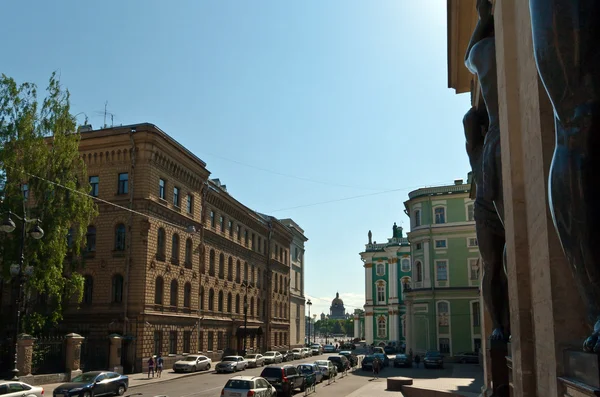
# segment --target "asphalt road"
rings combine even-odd
[[[140,393],[145,397],[159,396],[178,397],[199,397],[220,396],[221,390],[230,377],[239,375],[248,376],[259,376],[263,368],[259,367],[245,370],[234,374],[224,374],[208,373],[185,377],[146,386],[137,386],[128,391],[127,394]],[[365,371],[357,370],[356,374],[351,373],[343,378],[338,377],[335,382],[328,384],[327,380],[317,386],[317,393],[324,394],[321,390],[326,391],[326,396],[345,396],[350,394],[367,383],[369,378],[364,373]],[[319,359],[325,359],[332,355],[338,355],[329,353],[301,360],[295,360],[288,363],[295,365],[308,362],[311,363]],[[295,396],[302,396],[305,394],[297,391]]]

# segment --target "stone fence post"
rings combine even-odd
[[[78,334],[74,333],[69,333],[71,334],[66,335],[66,355],[65,370],[68,375],[70,379],[81,374],[82,373],[81,366],[81,346],[82,342],[85,338]]]
[[[36,339],[32,336],[27,334],[19,334],[17,341],[17,367],[20,376],[24,376],[31,375],[32,366],[33,346]]]
[[[117,334],[111,334],[109,337],[110,342],[109,359],[109,370],[123,374],[123,366],[121,365],[122,343],[122,337]]]

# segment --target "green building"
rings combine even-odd
[[[429,350],[438,350],[447,356],[466,351],[478,351],[481,347],[481,301],[479,291],[481,273],[480,258],[474,220],[474,203],[470,195],[470,176],[466,184],[457,179],[453,185],[422,188],[409,193],[409,200],[405,202],[405,213],[409,216],[411,229],[408,235],[412,265],[409,288],[403,295],[406,313],[406,350],[421,354]]]

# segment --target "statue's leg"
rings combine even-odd
[[[594,324],[594,330],[584,344],[584,350],[600,353],[600,227],[600,206],[598,202],[600,195],[600,184],[598,180],[600,173],[600,26],[600,3],[593,0],[530,0],[535,55],[539,73],[555,110],[556,118],[556,145],[549,175],[549,198],[552,215],[563,249],[575,275],[575,280],[584,300],[590,324]]]

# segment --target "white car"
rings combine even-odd
[[[274,364],[281,363],[283,360],[283,356],[280,352],[276,351],[268,351],[263,354],[265,364]]]
[[[236,376],[229,379],[224,388],[223,388],[220,396],[229,397],[253,396],[258,397],[273,397],[277,395],[276,389],[267,381],[264,378],[256,376]]]
[[[189,355],[174,363],[173,368],[173,372],[195,372],[201,370],[209,370],[211,367],[212,360],[206,356],[198,355]]]
[[[264,366],[264,359],[263,355],[259,354],[248,354],[244,357],[248,362],[248,368],[263,366]]]
[[[240,356],[227,356],[222,359],[220,363],[217,364],[215,368],[217,373],[228,372],[234,372],[244,370],[248,367],[248,361],[244,357]]]
[[[318,366],[322,370],[324,378],[331,378],[335,377],[337,373],[337,369],[336,367],[331,361],[327,360],[317,360],[314,364]]]
[[[302,349],[304,353],[304,357],[310,357],[312,356],[312,352],[311,348],[308,348],[306,347]]]
[[[311,354],[314,355],[319,355],[323,353],[323,349],[321,345],[319,344],[313,344],[311,347]]]
[[[300,348],[296,348],[292,349],[294,359],[300,359],[304,358],[304,354],[302,349]]]
[[[30,385],[22,382],[16,381],[0,381],[0,395],[3,397],[44,397],[44,391],[43,387],[35,386]]]

